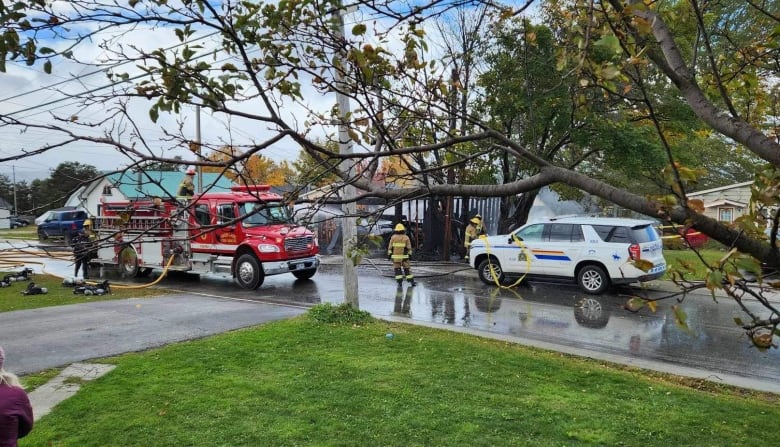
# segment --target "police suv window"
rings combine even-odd
[[[525,228],[518,232],[517,235],[519,237],[524,241],[542,241],[543,237],[544,225],[542,224],[536,224]]]
[[[640,243],[655,241],[659,239],[658,235],[654,227],[650,225],[643,225],[630,228],[635,242]]]
[[[608,242],[617,243],[631,243],[630,235],[626,227],[616,227],[609,238]]]
[[[603,241],[607,241],[608,237],[609,237],[610,233],[614,227],[606,225],[592,225],[592,227],[596,232],[601,239]]]
[[[581,225],[577,224],[573,225],[572,226],[572,230],[571,241],[574,242],[581,242],[585,240]]]
[[[549,238],[549,242],[570,242],[572,239],[572,227],[575,225],[568,224],[564,224],[556,223],[550,225]]]

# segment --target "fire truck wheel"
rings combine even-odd
[[[137,276],[139,271],[137,254],[133,248],[129,246],[125,246],[120,252],[118,256],[119,262],[118,267],[117,265],[119,275],[126,278],[132,278]]]
[[[258,288],[262,284],[264,277],[261,267],[256,257],[251,254],[243,254],[237,259],[235,267],[235,277],[237,281],[242,288],[252,290]]]
[[[292,272],[294,276],[298,279],[305,280],[309,279],[313,277],[317,271],[316,269],[306,269],[308,270],[304,270],[294,271]]]

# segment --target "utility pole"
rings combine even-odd
[[[200,119],[201,111],[200,105],[196,105],[196,115],[195,119],[196,129],[196,136],[195,136],[197,148],[196,156],[200,158],[201,152],[201,123]],[[203,183],[202,166],[198,164],[197,168],[198,180],[198,193],[203,193]]]
[[[350,183],[355,177],[355,169],[353,161],[346,156],[342,161],[339,169],[347,179],[342,189],[343,213],[341,225],[342,236],[343,271],[345,302],[359,309],[358,280],[355,267],[349,254],[353,251],[353,245],[356,241],[356,230],[355,226],[356,206],[353,200],[355,196],[354,186]],[[349,135],[347,122],[349,118],[350,110],[349,98],[344,92],[347,87],[343,65],[344,58],[342,42],[344,38],[344,29],[343,12],[340,7],[333,12],[334,28],[334,35],[339,41],[340,48],[336,52],[334,60],[336,92],[339,117],[338,137],[339,141],[339,153],[344,156],[352,155],[352,141]]]
[[[16,187],[15,170],[15,165],[12,165],[12,172],[13,194],[13,199],[14,215],[18,215]]]

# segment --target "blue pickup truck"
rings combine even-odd
[[[54,238],[63,238],[69,245],[73,236],[82,230],[84,221],[88,218],[86,211],[80,210],[53,210],[50,214],[37,228],[38,238],[41,241]]]

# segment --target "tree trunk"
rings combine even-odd
[[[505,234],[526,223],[528,219],[530,211],[539,192],[539,188],[524,193],[520,196],[511,196],[502,198],[500,208],[500,213],[498,229],[498,234]]]

